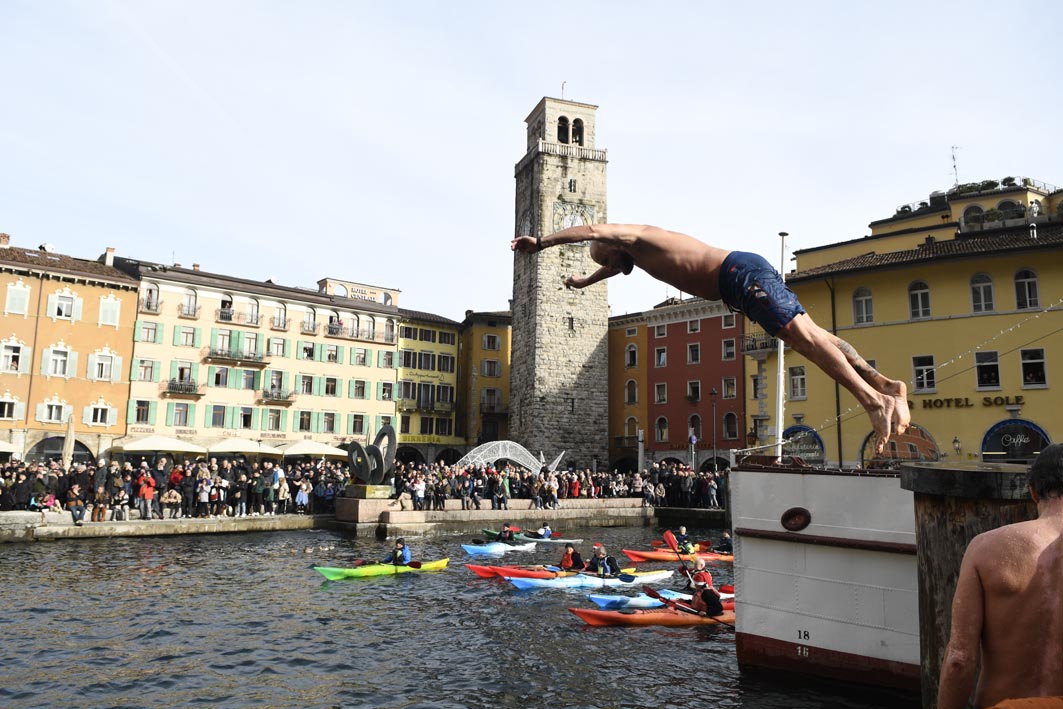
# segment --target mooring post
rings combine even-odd
[[[949,637],[951,622],[951,607],[963,555],[970,541],[980,533],[1005,525],[1037,518],[1037,509],[1027,492],[1026,467],[1018,465],[971,463],[906,463],[901,470],[901,488],[914,492],[914,511],[917,548],[922,707],[932,709],[937,706],[937,688],[942,661]]]

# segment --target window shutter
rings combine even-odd
[[[47,348],[42,351],[41,369],[40,373],[43,375],[48,376],[49,372],[51,352],[51,348]]]
[[[117,424],[118,413],[117,408],[111,407],[108,409],[107,420],[107,425],[110,426]]]
[[[117,383],[121,382],[122,369],[123,359],[115,354],[113,357],[110,382]]]
[[[289,383],[289,372],[282,372],[282,388],[283,392],[290,392]]]
[[[91,381],[97,381],[96,376],[96,356],[94,353],[89,355],[88,359],[87,374],[87,379]],[[114,371],[112,365],[112,372]]]
[[[283,409],[280,413],[281,420],[280,421],[280,430],[282,431],[286,430],[287,427],[288,411]]]
[[[382,350],[377,352],[377,367],[383,368],[384,364],[384,359],[383,357],[384,353]]]
[[[142,321],[137,320],[134,325],[134,342],[140,342],[142,335]]]
[[[349,435],[353,434],[354,426],[354,414],[348,412],[347,417],[346,434]]]
[[[255,372],[253,380],[253,389],[257,391],[263,388],[264,375],[264,371]]]
[[[136,401],[132,400],[127,401],[127,424],[131,424],[135,423],[136,407]]]
[[[228,405],[225,409],[225,415],[224,419],[225,427],[230,429],[235,427],[234,419],[235,419],[236,408]]]
[[[193,383],[198,383],[199,363],[193,363],[191,367],[191,378]]]
[[[78,353],[72,350],[68,353],[68,360],[65,378],[69,379],[77,376],[77,369]]]
[[[195,419],[196,405],[195,403],[189,403],[188,408],[188,415],[187,419],[190,427],[195,425],[194,423]]]
[[[48,295],[47,306],[47,316],[54,320],[57,320],[58,298],[56,294]]]
[[[173,345],[180,345],[182,333],[184,326],[174,326],[173,333]]]
[[[283,338],[283,357],[288,358],[291,356],[290,348],[292,344],[288,338]]]
[[[155,339],[155,343],[160,345],[163,341],[163,333],[165,326],[161,323],[156,323]]]
[[[366,355],[365,356],[365,366],[369,367],[373,367],[373,350],[368,347],[365,351]]]
[[[337,364],[343,364],[344,360],[345,346],[338,346],[337,351]]]
[[[26,404],[23,402],[15,402],[13,409],[14,411],[13,415],[15,420],[24,420],[26,413]]]
[[[156,401],[149,402],[148,419],[148,423],[151,425],[155,425],[156,421],[157,405]]]
[[[257,429],[259,425],[260,415],[260,411],[257,407],[252,409],[251,428],[253,429]]]
[[[92,406],[87,406],[83,408],[82,423],[88,425],[92,423]]]
[[[326,361],[326,346],[322,343],[315,343],[314,347],[315,349],[315,361],[322,362]]]
[[[72,321],[76,322],[82,320],[83,306],[83,299],[79,297],[75,297],[73,301]]]
[[[215,387],[215,382],[216,366],[208,366],[208,387]]]
[[[324,378],[319,376],[314,376],[313,379],[312,391],[315,396],[322,396],[324,392]]]
[[[264,431],[268,430],[268,425],[269,415],[270,409],[265,409],[262,413],[264,414],[259,417],[259,425],[258,427],[260,431]]]
[[[173,426],[174,418],[174,402],[167,402],[166,409],[165,421],[167,427]]]
[[[204,428],[211,428],[212,418],[212,407],[208,405],[209,406],[205,406],[204,413],[204,422],[203,424]]]
[[[193,343],[193,347],[200,347],[201,343],[201,328],[196,327],[198,328],[194,328]]]
[[[211,328],[210,335],[210,346],[211,350],[215,350],[217,347],[217,337],[218,333],[217,328]]]
[[[377,383],[377,397],[376,395],[377,400],[383,400],[383,381]]]
[[[170,376],[170,380],[177,380],[179,366],[177,360],[171,360]]]
[[[348,398],[355,399],[355,379],[350,379],[348,387]]]
[[[21,346],[18,371],[20,373],[29,373],[31,369],[32,353],[32,348],[28,346]]]
[[[242,371],[231,367],[228,374],[227,388],[232,389],[238,389],[242,384]]]
[[[313,412],[311,420],[311,431],[314,433],[321,433],[323,430],[323,416],[322,412]]]

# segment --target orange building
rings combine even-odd
[[[13,456],[31,461],[61,457],[68,433],[73,430],[73,459],[84,462],[100,457],[126,430],[124,413],[128,401],[129,383],[126,371],[131,360],[138,282],[113,267],[113,249],[108,249],[101,263],[54,253],[46,244],[34,250],[11,246],[9,235],[0,234],[0,295],[3,299],[3,323],[0,327],[0,440],[8,443]]]

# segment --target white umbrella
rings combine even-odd
[[[341,457],[346,458],[348,453],[342,449],[312,440],[304,440],[295,443],[283,448],[283,456],[288,457],[304,456],[317,457],[323,456],[330,457]]]
[[[251,440],[235,437],[224,439],[214,444],[208,446],[210,454],[227,453],[238,453],[250,455],[271,455],[280,456],[281,452],[279,449],[266,445],[258,441]]]
[[[159,435],[154,435],[124,443],[119,443],[115,447],[127,452],[174,452],[203,454],[207,452],[206,448],[183,440]]]
[[[68,470],[72,463],[75,439],[74,422],[74,417],[72,411],[68,418],[61,456],[61,465]]]
[[[0,442],[0,453],[11,453],[13,454],[19,452],[17,448],[13,444],[1,441]]]

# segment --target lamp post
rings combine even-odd
[[[713,463],[712,468],[713,472],[717,472],[718,468],[717,463],[717,422],[716,401],[718,394],[717,390],[715,388],[711,388],[709,393],[710,395],[712,410],[712,427],[713,455]]]

